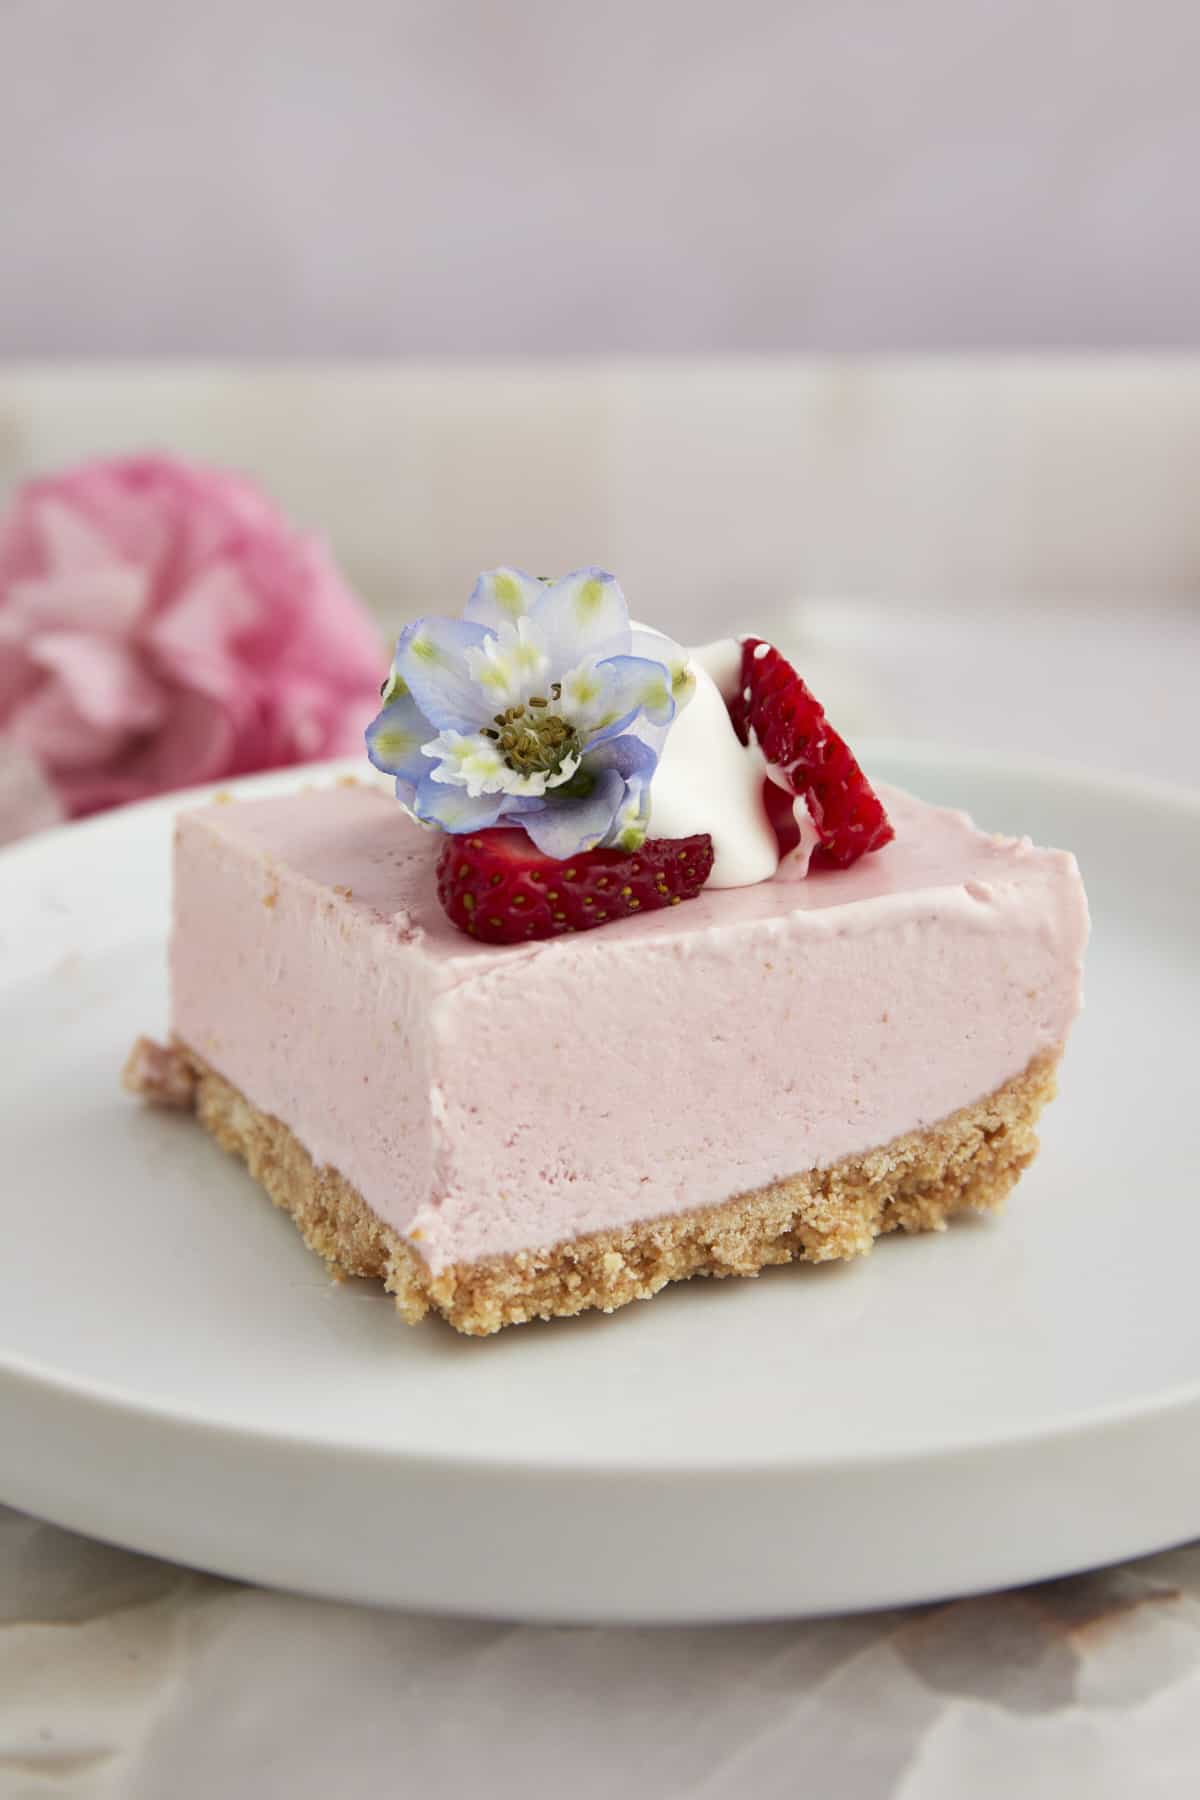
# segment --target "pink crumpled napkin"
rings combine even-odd
[[[159,454],[102,460],[24,484],[0,518],[0,737],[35,760],[71,817],[198,782],[362,750],[362,731],[376,709],[385,653],[368,614],[317,541],[296,531],[250,481]]]

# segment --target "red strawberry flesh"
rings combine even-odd
[[[591,850],[561,862],[541,855],[522,829],[498,827],[473,834],[446,836],[437,865],[438,897],[447,915],[460,930],[485,943],[510,944],[556,937],[676,904],[697,896],[713,867],[712,839],[707,833],[678,839],[648,839],[635,853],[612,849]]]
[[[895,834],[882,805],[845,742],[829,722],[821,705],[788,660],[772,645],[753,637],[743,639],[740,685],[729,711],[741,742],[749,743],[751,729],[766,760],[783,773],[793,793],[805,798],[820,840],[813,852],[812,867],[844,868],[890,841]]]

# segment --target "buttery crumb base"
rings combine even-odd
[[[126,1064],[125,1086],[156,1103],[190,1107],[222,1147],[239,1156],[276,1205],[290,1213],[306,1242],[335,1274],[381,1279],[405,1321],[415,1324],[433,1311],[464,1335],[485,1336],[507,1325],[601,1309],[606,1312],[652,1296],[668,1283],[696,1276],[753,1276],[764,1267],[796,1261],[824,1262],[863,1255],[884,1233],[940,1230],[959,1211],[996,1211],[1037,1152],[1036,1121],[1053,1095],[1060,1050],[1039,1055],[1018,1075],[975,1104],[868,1153],[794,1175],[714,1206],[586,1235],[572,1241],[432,1271],[402,1235],[379,1219],[337,1169],[316,1166],[286,1124],[259,1110],[184,1044],[166,1051],[141,1039]]]

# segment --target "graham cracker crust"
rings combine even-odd
[[[536,1318],[566,1317],[594,1307],[609,1312],[690,1276],[753,1276],[764,1267],[796,1261],[821,1262],[863,1255],[884,1233],[937,1231],[959,1211],[996,1211],[1038,1150],[1035,1122],[1054,1092],[1060,1050],[1038,1055],[1019,1076],[937,1124],[823,1169],[809,1170],[708,1208],[599,1232],[573,1241],[451,1267],[435,1274],[400,1233],[376,1217],[353,1186],[333,1167],[317,1167],[287,1125],[260,1110],[184,1045],[165,1050],[143,1038],[131,1053],[122,1078],[129,1089],[154,1103],[190,1107],[220,1145],[239,1156],[276,1205],[290,1213],[307,1244],[326,1260],[333,1274],[380,1278],[406,1322],[415,1324],[433,1310],[461,1333],[477,1337]]]

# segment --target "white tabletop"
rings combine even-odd
[[[1182,1800],[1194,1778],[1200,1729],[1200,1547],[1166,1554],[1112,1571],[932,1608],[806,1623],[679,1630],[553,1629],[424,1619],[313,1602],[224,1583],[92,1544],[12,1513],[0,1513],[0,1791],[6,1800],[45,1795],[121,1796],[125,1800],[212,1800],[215,1795],[321,1800],[335,1794],[548,1795],[607,1800],[614,1794],[718,1800],[811,1794],[815,1800],[1072,1800]]]
[[[1200,1752],[1200,1544],[1032,1589],[898,1612],[795,1624],[676,1630],[557,1629],[441,1621],[319,1603],[230,1584],[125,1554],[0,1509],[0,1800],[46,1795],[129,1796],[147,1800],[365,1792],[687,1796],[825,1795],[841,1800],[1005,1800],[1018,1791],[1031,1800],[1167,1800],[1193,1792]],[[783,628],[832,713],[854,730],[1071,756],[1072,760],[1200,784],[1200,757],[1190,711],[1200,665],[1200,617],[1181,609],[1089,613],[1039,606],[964,621],[829,603],[805,606]]]

